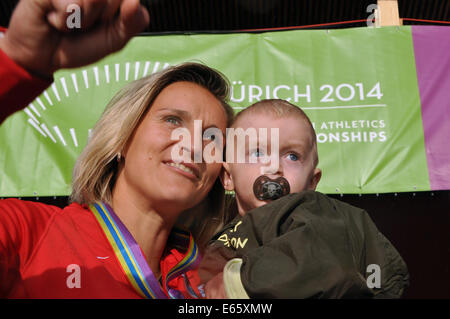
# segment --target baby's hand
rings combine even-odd
[[[220,272],[205,284],[205,294],[207,299],[228,299],[228,298],[225,291],[223,277],[223,272]]]

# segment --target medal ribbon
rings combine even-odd
[[[150,268],[139,246],[131,234],[114,212],[110,206],[104,203],[97,203],[89,206],[100,225],[113,249],[118,260],[127,278],[134,288],[142,297],[152,299],[168,299]]]
[[[168,287],[169,282],[173,279],[183,274],[192,269],[196,269],[200,263],[201,259],[199,249],[194,240],[193,236],[188,232],[180,229],[174,228],[171,234],[170,240],[175,242],[184,247],[189,243],[188,249],[186,254],[183,259],[174,266],[167,274],[164,282],[166,290],[172,299],[177,299],[178,295],[173,290]],[[189,288],[189,284],[185,286]],[[197,297],[201,297],[196,294],[195,295]],[[184,280],[187,280],[186,276]]]

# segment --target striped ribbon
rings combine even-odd
[[[167,299],[167,296],[151,270],[139,246],[131,234],[115,213],[111,207],[105,203],[98,203],[89,206],[100,225],[113,249],[122,268],[125,274],[134,288],[142,297],[152,299]],[[187,252],[183,259],[170,269],[164,280],[166,290],[172,299],[184,297],[181,293],[168,287],[168,283],[173,279],[184,274],[189,270],[197,267],[200,261],[200,257],[199,250],[192,236],[189,232],[180,229],[174,228],[168,240],[183,249],[188,247]]]
[[[200,256],[199,249],[190,233],[180,229],[175,228],[172,232],[170,240],[173,241],[183,247],[185,247],[189,244],[187,252],[183,259],[170,269],[166,276],[165,281],[165,287],[168,292],[169,296],[173,299],[177,299],[181,297],[177,292],[169,288],[168,285],[172,279],[173,279],[184,274],[191,269],[196,269],[200,263],[201,259]],[[197,298],[201,297],[193,291],[188,282],[186,276],[184,276],[186,286],[192,296]]]
[[[144,298],[155,299],[166,299],[167,297],[150,268],[140,248],[129,231],[123,224],[110,206],[104,203],[97,203],[90,206],[90,208],[100,225],[113,249],[122,268],[129,281],[137,292]]]

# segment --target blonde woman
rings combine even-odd
[[[173,67],[130,84],[114,97],[94,129],[91,139],[76,163],[73,176],[72,204],[63,209],[43,204],[10,199],[0,201],[0,293],[2,297],[21,298],[185,298],[201,296],[202,292],[197,289],[198,284],[192,270],[197,264],[200,250],[220,224],[222,216],[214,216],[223,202],[224,191],[218,179],[221,163],[192,162],[176,163],[172,160],[172,149],[181,141],[172,139],[172,132],[178,128],[186,129],[194,136],[194,120],[201,120],[203,130],[214,126],[224,134],[233,116],[232,109],[227,105],[228,83],[219,73],[201,64],[189,63]],[[186,228],[180,230],[174,226],[182,219]],[[194,159],[195,154],[192,148],[184,150]],[[203,142],[203,146],[215,142],[211,139]]]

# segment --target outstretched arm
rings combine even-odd
[[[13,13],[8,30],[0,40],[0,50],[4,52],[0,57],[0,81],[2,88],[0,94],[0,123],[7,115],[24,107],[42,91],[51,81],[53,73],[58,69],[78,67],[92,63],[111,53],[121,49],[131,37],[142,30],[149,23],[149,15],[146,9],[140,5],[139,0],[21,0]],[[71,16],[80,12],[79,27],[69,23]],[[12,92],[21,95],[20,99],[12,98]],[[18,102],[22,105],[10,105]]]

